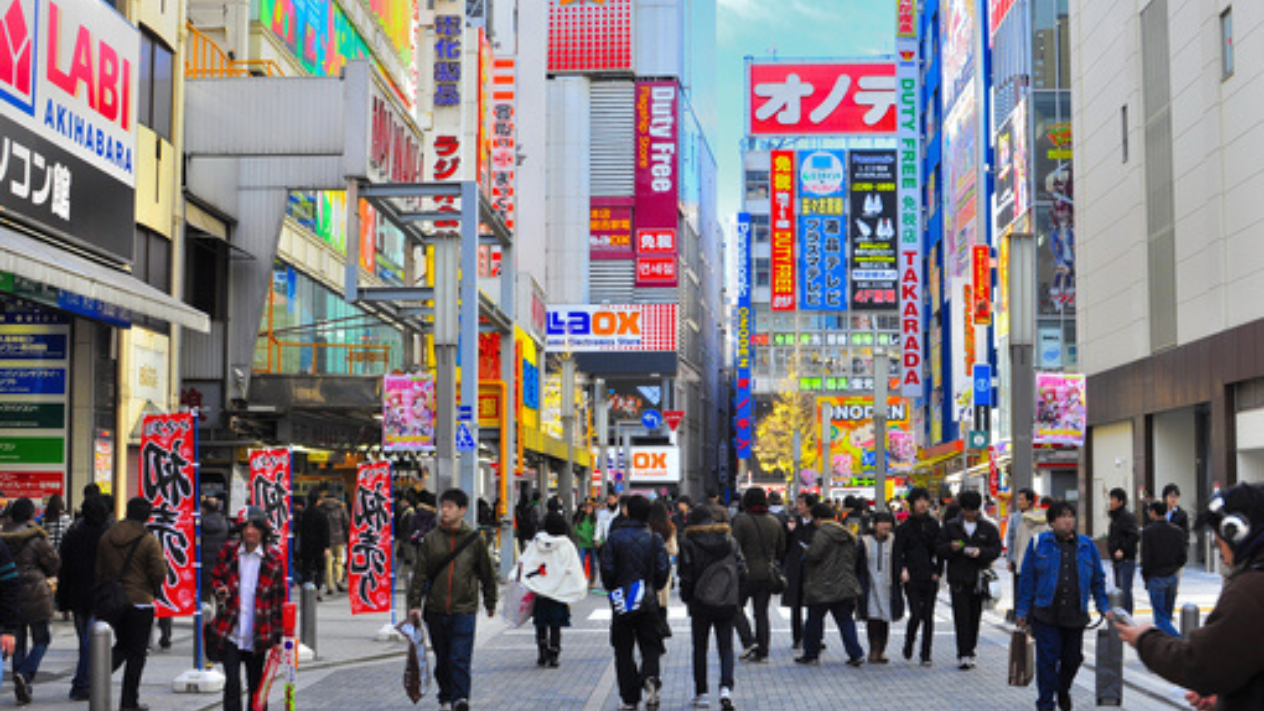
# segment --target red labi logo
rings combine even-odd
[[[33,35],[23,9],[21,0],[12,0],[9,7],[0,18],[0,81],[8,85],[24,98],[30,96],[32,92]]]

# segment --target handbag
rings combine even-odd
[[[1034,640],[1023,630],[1015,630],[1010,636],[1008,682],[1010,686],[1025,687],[1030,685],[1035,675],[1035,659]]]
[[[991,567],[979,570],[975,588],[974,595],[982,598],[986,601],[995,602],[999,601],[1003,593],[998,574]]]
[[[129,568],[135,553],[145,534],[141,535],[135,541],[131,547],[117,575],[113,577],[103,579],[92,586],[91,599],[93,613],[96,618],[105,622],[112,627],[117,628],[124,614],[131,604],[121,583],[121,578]]]
[[[203,623],[202,630],[203,654],[207,661],[214,663],[222,663],[223,651],[225,639],[220,633],[216,622],[219,617],[219,610],[210,621]]]
[[[770,575],[769,584],[771,594],[783,594],[787,586],[787,581],[783,573],[777,563],[768,553],[764,536],[758,521],[752,515],[752,520],[756,527],[757,533],[760,539],[761,551],[768,562],[768,566]]]
[[[506,590],[503,614],[507,624],[513,627],[519,627],[531,617],[537,595],[521,582],[521,563],[517,567],[517,574],[515,579],[509,583]]]
[[[616,615],[622,617],[630,616],[645,611],[656,611],[658,607],[658,601],[657,594],[650,580],[646,579],[638,579],[616,589],[609,593],[609,599]],[[649,571],[653,572],[657,545],[651,544],[650,551]]]

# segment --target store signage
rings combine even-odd
[[[974,301],[972,305],[975,325],[992,325],[991,303],[991,251],[987,245],[974,245],[973,250],[973,287]]]
[[[988,11],[990,37],[994,38],[1004,20],[1015,4],[1015,0],[988,0],[989,12]]]
[[[382,446],[385,451],[431,451],[435,448],[434,432],[435,410],[435,383],[432,375],[428,373],[403,375],[385,375],[383,381]]]
[[[631,205],[598,205],[598,199],[593,199],[590,204],[589,225],[589,257],[593,260],[625,260],[634,258],[632,238],[632,215],[633,209]]]
[[[290,550],[292,535],[291,527],[292,495],[292,451],[288,448],[250,450],[249,456],[250,484],[250,501],[252,505],[262,509],[272,529],[278,537],[286,574],[287,581],[292,578]]]
[[[897,38],[909,38],[916,39],[917,35],[917,12],[916,8],[917,0],[897,0]]]
[[[795,156],[794,151],[773,151],[771,155],[771,284],[772,290],[771,309],[775,311],[791,311],[796,309],[796,282],[794,204]]]
[[[994,230],[997,235],[1008,233],[1016,221],[1024,217],[1029,209],[1030,201],[1026,99],[1019,101],[998,132],[996,138],[996,160],[997,164],[996,189],[993,199]]]
[[[738,214],[737,229],[737,291],[736,324],[734,329],[735,351],[735,386],[734,395],[735,445],[737,460],[750,460],[754,421],[754,408],[751,348],[755,325],[755,312],[752,304],[751,273],[751,214],[743,212]]]
[[[848,308],[845,202],[846,198],[846,153],[841,150],[819,150],[798,152],[798,211],[800,308],[805,310],[844,311]]]
[[[634,0],[549,0],[548,73],[631,71],[633,67]]]
[[[678,87],[674,81],[637,82],[635,90],[635,184],[636,254],[637,258],[636,287],[675,287],[678,282],[676,258],[677,244],[679,186],[678,129]]]
[[[196,612],[198,595],[196,569],[198,565],[196,532],[197,498],[197,440],[196,423],[192,412],[143,416],[140,453],[140,493],[153,507],[146,529],[160,541],[166,563],[166,575],[154,599],[155,613],[158,618],[190,616]]]
[[[671,484],[680,482],[680,451],[678,447],[631,447],[631,465],[625,483],[629,485]]]
[[[920,94],[919,47],[914,33],[913,38],[896,40],[900,59],[897,66],[899,119],[897,139],[899,166],[898,210],[899,238],[898,256],[901,364],[901,391],[905,397],[915,398],[924,396],[923,344],[925,323],[924,276],[921,246],[922,235],[921,212],[922,191],[921,174],[921,142],[918,126],[920,112],[919,99]]]
[[[561,352],[648,351],[676,351],[677,305],[663,305],[551,306],[548,316],[546,342],[548,351]]]
[[[897,151],[877,150],[852,151],[849,155],[851,258],[851,307],[856,310],[884,310],[896,308],[898,283],[896,223],[898,219]]]
[[[842,62],[801,63],[774,61],[749,63],[747,81],[747,133],[752,136],[803,135],[870,135],[893,134],[896,130],[896,88],[895,65],[888,62],[863,63]]]
[[[391,465],[389,461],[358,464],[346,565],[352,614],[378,613],[391,611],[393,531]]]
[[[390,99],[378,93],[376,87],[372,99],[371,132],[371,143],[369,157],[369,178],[375,182],[413,183],[422,181],[422,146],[419,132]]]

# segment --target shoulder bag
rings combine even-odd
[[[116,629],[127,609],[131,604],[121,583],[121,578],[129,568],[136,551],[146,534],[139,535],[131,547],[117,575],[113,577],[103,579],[95,584],[92,590],[92,608],[94,616]]]
[[[772,556],[768,555],[765,538],[758,520],[752,515],[751,519],[756,528],[757,534],[760,540],[761,550],[768,562],[770,592],[773,594],[782,594],[785,590],[787,586],[787,581],[777,562]]]
[[[459,543],[454,550],[449,553],[435,566],[428,569],[426,583],[421,596],[423,605],[436,576],[439,574],[449,565],[476,539],[481,535],[478,531],[474,531]]]

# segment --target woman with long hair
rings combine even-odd
[[[648,523],[651,531],[658,534],[663,540],[668,554],[673,562],[676,558],[679,552],[675,526],[671,520],[671,511],[664,499],[660,498],[652,502]],[[668,582],[658,591],[659,605],[659,614],[663,617],[664,629],[670,629],[667,625],[668,613],[668,605],[670,601],[670,594],[675,582],[675,572],[669,576]]]
[[[598,569],[595,540],[596,524],[595,502],[589,497],[584,502],[580,510],[576,512],[573,523],[574,537],[586,578],[591,588]]]

